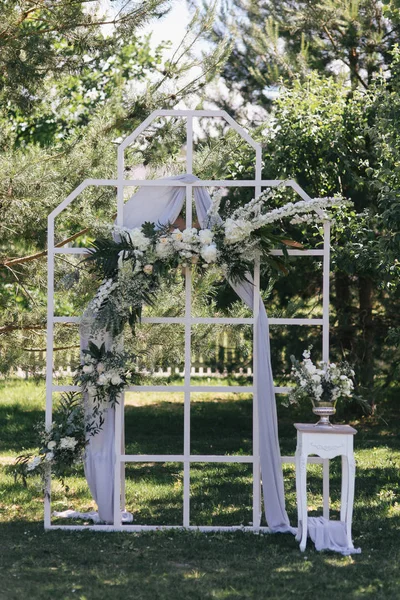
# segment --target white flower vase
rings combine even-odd
[[[312,410],[314,414],[320,417],[320,420],[314,425],[319,426],[332,426],[332,423],[330,423],[329,418],[336,413],[336,404],[337,400],[332,401],[322,400],[323,399],[318,400],[314,398],[312,398],[313,409]]]

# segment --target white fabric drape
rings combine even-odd
[[[308,520],[307,528],[309,536],[314,543],[317,551],[322,551],[326,550],[338,552],[343,555],[360,554],[361,550],[360,548],[348,547],[346,523],[342,521],[333,521],[326,519],[323,517],[309,517]]]
[[[284,488],[279,445],[277,419],[273,380],[271,367],[268,320],[263,303],[260,296],[257,343],[257,380],[253,382],[258,392],[257,396],[260,434],[260,457],[266,520],[272,532],[296,532],[291,526],[285,509]],[[113,513],[114,451],[114,410],[108,409],[103,430],[97,435],[90,439],[86,452],[85,471],[91,492],[98,505],[100,520],[111,523]],[[186,187],[154,187],[142,187],[125,203],[123,215],[123,225],[129,228],[140,227],[144,222],[149,221],[162,224],[173,223],[178,217],[186,197]],[[207,211],[211,203],[209,193],[202,187],[194,188],[194,197],[197,215],[202,226],[206,225]],[[247,282],[233,286],[241,299],[251,308],[253,307],[253,286]],[[167,179],[191,183],[198,179],[191,175],[183,175]],[[81,328],[82,348],[87,345],[89,337],[88,331]]]

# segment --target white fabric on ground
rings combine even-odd
[[[307,528],[309,536],[314,543],[317,551],[329,550],[341,553],[343,555],[357,554],[361,553],[361,548],[350,548],[348,545],[345,522],[341,521],[335,521],[329,520],[323,517],[308,517]]]
[[[67,519],[90,520],[95,524],[100,524],[103,522],[100,518],[99,513],[95,511],[87,512],[80,512],[70,509],[63,511],[59,512],[55,511],[52,514],[53,517],[63,518]],[[122,523],[133,523],[133,516],[130,512],[122,511],[121,516]]]

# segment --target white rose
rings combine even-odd
[[[92,365],[84,365],[82,371],[86,374],[91,374],[93,371],[94,370]]]
[[[152,274],[153,270],[153,265],[149,264],[146,264],[143,268],[144,273],[148,275]]]
[[[60,449],[74,449],[77,443],[77,441],[74,437],[66,436],[63,438],[61,438],[60,443],[59,445]]]
[[[178,240],[174,240],[173,243],[173,245],[174,249],[178,251],[184,249],[187,245],[183,243],[184,242]]]
[[[98,379],[97,383],[99,386],[103,386],[107,384],[108,380],[107,376],[104,374],[102,374]]]
[[[197,229],[195,228],[187,228],[183,231],[182,236],[182,241],[186,243],[189,243],[194,242],[197,236]]]
[[[121,378],[119,375],[113,375],[111,379],[111,384],[113,385],[117,385],[121,384],[123,380]]]
[[[182,241],[183,239],[183,234],[179,229],[175,229],[171,234],[174,241]]]
[[[146,250],[150,244],[150,240],[145,236],[141,229],[137,228],[135,228],[130,231],[130,236],[133,246],[142,251]]]
[[[51,450],[55,448],[56,446],[56,442],[54,441],[50,441],[47,445],[47,447]]]
[[[98,363],[97,367],[97,371],[99,374],[103,373],[105,369],[104,364],[100,362],[101,363]]]
[[[211,230],[207,229],[203,230],[200,230],[199,233],[200,242],[204,245],[208,245],[212,243],[213,238],[213,234]]]
[[[234,219],[227,219],[225,223],[225,242],[228,244],[233,244],[243,240],[250,235],[253,230],[253,227],[251,223],[242,219],[232,220]]]
[[[155,250],[158,257],[162,259],[168,257],[173,253],[173,249],[171,245],[167,239],[165,238],[161,238],[159,242],[156,245],[156,246]],[[164,242],[162,241],[163,239],[167,241]]]
[[[215,262],[217,258],[217,249],[215,244],[209,244],[211,245],[204,246],[201,248],[201,252],[200,253],[205,262],[209,264],[210,263]]]

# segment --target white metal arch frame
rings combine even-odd
[[[186,227],[192,227],[193,187],[254,187],[256,195],[260,194],[262,187],[275,187],[279,185],[290,187],[306,200],[311,199],[294,180],[262,180],[262,147],[223,110],[156,110],[119,145],[117,179],[86,179],[48,216],[48,284],[46,382],[46,428],[52,426],[53,392],[80,391],[80,386],[57,386],[53,384],[53,357],[54,323],[80,323],[80,318],[54,316],[54,259],[56,254],[86,254],[88,249],[56,246],[54,238],[55,218],[89,186],[111,186],[117,188],[117,224],[123,226],[124,188],[130,186],[152,187],[179,186],[186,187]],[[228,389],[224,386],[191,386],[191,326],[200,323],[249,324],[253,326],[253,343],[258,319],[258,295],[260,287],[259,265],[255,264],[254,273],[255,292],[252,318],[196,318],[191,316],[191,270],[187,267],[185,275],[185,315],[181,317],[160,317],[142,318],[143,323],[183,323],[185,330],[185,369],[184,384],[177,386],[130,386],[127,391],[152,391],[175,392],[180,391],[184,393],[184,446],[182,455],[126,455],[123,442],[124,418],[124,400],[116,405],[115,426],[115,446],[116,464],[114,482],[114,521],[112,525],[72,526],[74,525],[51,525],[51,475],[47,478],[45,498],[44,519],[45,529],[91,529],[105,531],[141,531],[169,527],[194,529],[207,531],[243,529],[241,525],[226,527],[190,526],[190,464],[195,463],[215,462],[224,463],[253,463],[253,524],[244,530],[267,532],[268,528],[260,527],[261,517],[261,493],[258,420],[256,396],[256,386],[229,386],[229,392],[248,392],[253,394],[253,451],[252,456],[192,455],[190,451],[190,397],[192,392],[223,392]],[[255,180],[202,180],[189,184],[177,181],[155,180],[125,180],[125,150],[158,117],[186,117],[186,173],[193,174],[193,118],[212,117],[223,118],[255,151]],[[181,526],[171,526],[121,525],[121,509],[125,504],[125,462],[182,462],[184,471],[183,490],[183,522]],[[308,250],[288,250],[289,255],[323,257],[323,318],[269,318],[270,325],[295,325],[322,326],[323,361],[329,361],[329,282],[330,258],[330,222],[324,222],[324,248]],[[310,462],[324,462],[324,517],[328,516],[329,488],[328,461],[311,457]],[[282,463],[294,463],[294,457],[282,457]],[[285,393],[289,388],[275,388],[275,393]],[[256,367],[256,357],[253,351],[253,380]],[[282,250],[272,250],[273,255],[282,255]]]

